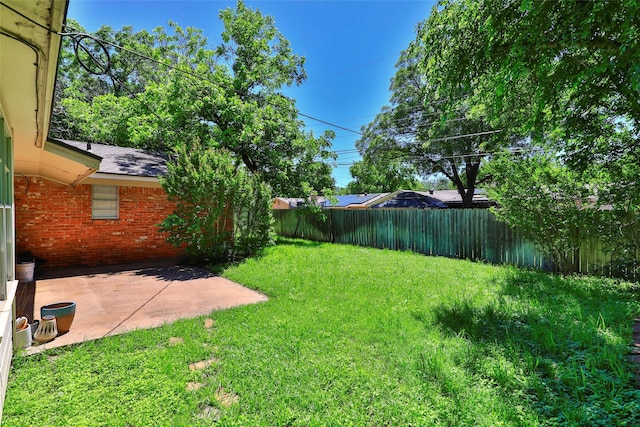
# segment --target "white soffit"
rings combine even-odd
[[[0,7],[0,110],[9,128],[14,144],[14,168],[16,173],[41,176],[60,182],[73,185],[95,170],[82,163],[66,157],[62,154],[44,150],[49,127],[61,37],[55,33],[62,31],[67,8],[68,0],[2,0]]]

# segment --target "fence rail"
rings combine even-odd
[[[396,209],[326,210],[324,221],[307,211],[293,209],[289,210],[274,210],[275,232],[282,236],[397,250],[410,250],[418,253],[464,259],[483,260],[493,263],[545,269],[551,268],[549,263],[537,246],[497,218],[487,209],[458,209],[436,210]],[[604,272],[611,261],[611,256],[605,253],[601,242],[595,236],[586,241],[574,257],[574,273],[595,274]]]

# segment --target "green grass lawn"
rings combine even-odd
[[[631,284],[596,278],[561,278],[543,273],[414,254],[300,241],[285,241],[267,251],[265,256],[225,270],[224,276],[269,295],[269,302],[213,313],[207,317],[180,321],[160,328],[136,332],[27,357],[18,355],[14,358],[3,420],[5,426],[201,426],[355,426],[640,425],[640,397],[627,356],[631,339],[631,319],[640,312],[639,289]]]

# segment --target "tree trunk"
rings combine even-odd
[[[440,172],[444,174],[455,186],[461,198],[463,208],[473,208],[473,198],[476,186],[476,181],[480,165],[479,161],[475,163],[469,161],[465,161],[465,167],[466,183],[462,181],[464,179],[459,175],[456,164],[452,162],[451,167],[451,171],[447,171],[443,164],[439,164]]]
[[[466,164],[466,180],[467,182],[466,191],[463,195],[461,192],[462,200],[462,208],[473,208],[473,197],[475,193],[476,185],[476,181],[480,165],[480,162],[474,163],[467,161]]]

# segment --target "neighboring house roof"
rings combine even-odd
[[[439,190],[426,192],[420,191],[402,190],[389,193],[358,194],[335,196],[335,203],[323,197],[318,197],[317,201],[323,208],[346,209],[373,208],[418,208],[422,209],[437,208],[462,208],[462,198],[456,190]],[[485,208],[494,204],[489,200],[482,189],[477,189],[473,197],[473,207],[480,207]],[[289,204],[292,208],[303,207],[305,203],[304,199],[298,199],[279,197],[278,199]]]
[[[373,207],[382,208],[457,208],[462,207],[462,199],[457,190],[415,191],[406,190],[399,190],[389,193],[383,193],[337,196],[338,203],[330,205],[328,201],[325,207],[338,208],[369,208]],[[473,201],[474,207],[488,207],[492,205],[482,189],[477,189],[473,197]]]
[[[444,203],[453,208],[462,206],[462,199],[457,190],[434,190],[436,191],[422,192],[418,192],[419,194],[428,195],[439,200]],[[473,196],[473,205],[476,207],[488,207],[494,204],[487,198],[486,193],[483,189],[476,189]]]
[[[304,199],[298,198],[297,198],[276,197],[273,201],[274,201],[274,206],[276,205],[277,201],[278,201],[283,204],[288,206],[290,208],[297,208],[299,203],[304,203]]]
[[[347,195],[335,196],[336,200],[334,203],[328,200],[326,202],[323,206],[329,208],[351,208],[368,207],[370,203],[386,193],[377,193],[373,194],[359,194]]]
[[[397,193],[399,194],[391,193],[395,196],[370,207],[375,208],[409,208],[430,209],[447,208],[448,205],[435,198],[420,192],[408,191],[402,191]]]
[[[105,183],[110,180],[120,185],[159,186],[158,177],[164,176],[167,172],[167,162],[169,158],[167,154],[134,148],[109,145],[66,140],[62,140],[61,142],[84,152],[92,153],[102,158],[98,171],[86,180],[87,184]]]

